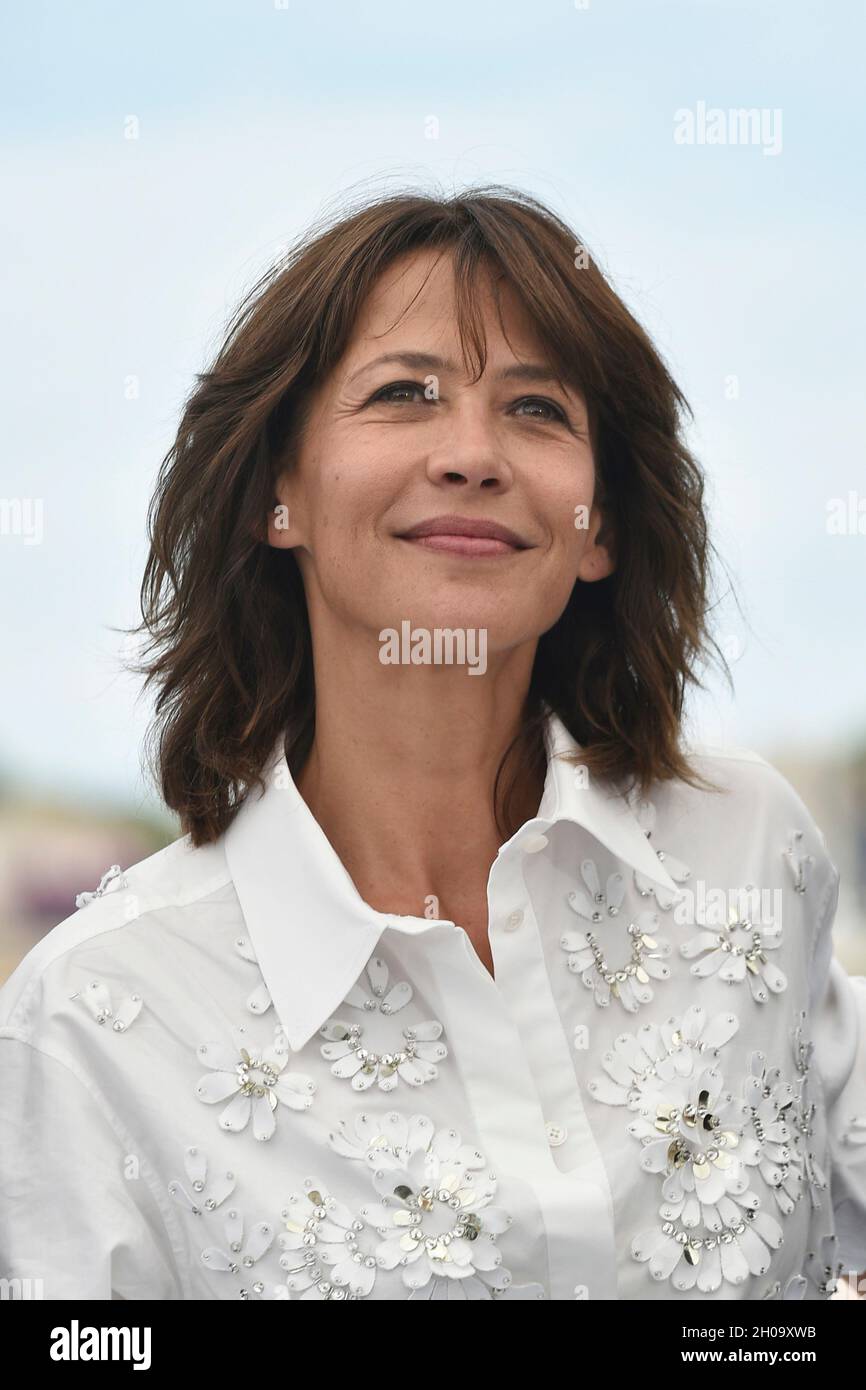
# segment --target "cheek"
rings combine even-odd
[[[384,441],[375,441],[372,434],[363,430],[353,434],[336,433],[319,449],[317,466],[310,475],[310,490],[318,505],[332,513],[343,512],[347,519],[370,514],[394,486],[398,478],[398,459],[390,461]]]
[[[588,543],[594,491],[594,478],[590,459],[585,465],[570,470],[544,498],[541,511],[551,538],[551,550],[555,552],[558,560],[568,568],[576,568]]]
[[[361,554],[377,543],[376,525],[386,500],[382,470],[364,469],[361,459],[348,462],[335,463],[322,469],[306,493],[307,525],[310,549],[320,560],[332,562],[354,553],[359,564]]]

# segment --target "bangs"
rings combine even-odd
[[[546,361],[563,385],[581,393],[590,409],[604,391],[603,344],[599,330],[586,310],[587,291],[592,295],[602,277],[590,259],[584,268],[577,268],[574,236],[549,213],[544,226],[519,203],[480,203],[459,205],[432,203],[408,209],[382,234],[381,225],[370,226],[369,234],[358,241],[333,296],[311,375],[319,379],[332,368],[347,349],[363,303],[384,274],[405,256],[428,251],[439,252],[416,293],[395,324],[407,313],[423,290],[434,267],[446,256],[451,258],[454,276],[455,316],[464,363],[471,380],[476,383],[486,369],[487,345],[480,291],[482,286],[492,293],[502,334],[508,342],[502,315],[501,286],[504,281],[514,293],[538,339]]]

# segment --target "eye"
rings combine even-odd
[[[386,403],[399,403],[408,400],[407,396],[400,397],[392,393],[404,392],[408,393],[417,392],[422,399],[426,399],[423,386],[415,382],[405,381],[389,384],[379,389],[370,399],[371,403],[379,401]]]
[[[533,418],[542,422],[556,420],[564,424],[568,423],[565,413],[559,405],[545,398],[526,398],[516,403],[515,408],[522,406],[541,407],[542,411],[554,412],[552,415],[531,415],[527,418]]]

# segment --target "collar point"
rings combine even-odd
[[[306,1046],[318,1031],[319,1024],[309,1025],[302,1022],[296,1022],[292,1027],[283,1023],[282,1028],[292,1054],[300,1053]]]

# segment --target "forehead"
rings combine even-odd
[[[458,343],[458,306],[452,251],[448,248],[407,252],[383,271],[360,308],[344,356],[354,365],[384,342],[389,346],[418,346],[423,337],[425,347],[430,341]],[[472,312],[482,326],[490,355],[543,354],[532,319],[507,277],[493,266],[480,266],[471,287]]]

